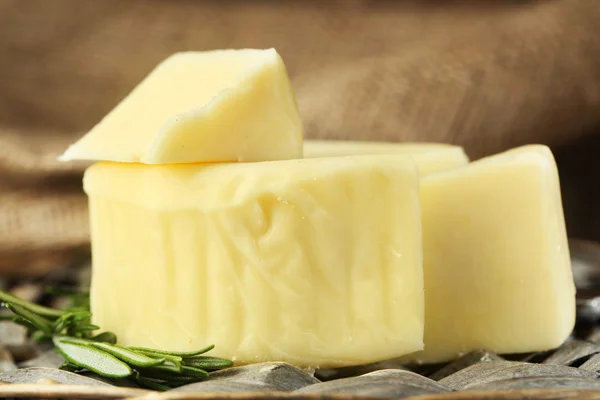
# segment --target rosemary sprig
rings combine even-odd
[[[209,372],[234,366],[232,361],[203,355],[214,348],[214,344],[192,352],[173,352],[148,348],[118,346],[115,334],[111,332],[103,332],[97,335],[92,334],[100,327],[91,324],[91,313],[86,307],[89,301],[79,293],[66,293],[70,296],[75,296],[76,301],[71,301],[72,307],[62,310],[45,307],[22,299],[0,290],[0,304],[8,308],[14,314],[12,321],[26,327],[31,337],[37,341],[52,341],[56,350],[67,360],[60,368],[73,372],[90,371],[109,379],[119,379],[126,378],[140,386],[155,390],[166,390],[205,379],[209,376]]]

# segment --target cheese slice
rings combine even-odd
[[[416,162],[420,175],[423,176],[436,172],[447,170],[466,165],[469,160],[462,147],[447,144],[435,143],[405,143],[383,142],[355,141],[321,140],[304,140],[304,157],[309,158],[339,156],[361,155],[374,154],[395,154],[410,155]]]
[[[91,300],[95,323],[116,333],[121,344],[185,351],[215,343],[214,355],[246,363],[268,361],[285,361],[299,366],[328,367],[362,364],[391,358],[423,349],[423,306],[421,223],[417,170],[411,157],[385,155],[292,160],[272,162],[160,166],[135,164],[99,163],[85,173],[84,186],[89,196],[92,233],[93,269]]]
[[[237,161],[257,161],[298,158],[302,156],[302,126],[291,85],[283,61],[274,49],[264,50],[245,49],[179,53],[172,56],[163,62],[93,129],[64,153],[62,160],[86,159],[153,164]]]
[[[548,350],[559,346],[571,333],[575,319],[575,292],[570,263],[557,169],[551,151],[545,146],[533,145],[519,148],[474,162],[466,167],[428,176],[421,181],[426,311],[425,350],[408,358],[424,362],[442,362],[474,349],[485,349],[499,353],[518,353]]]

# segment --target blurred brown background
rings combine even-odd
[[[0,273],[32,274],[70,260],[74,251],[87,251],[86,200],[81,190],[82,165],[58,164],[54,158],[72,141],[95,124],[159,62],[175,51],[249,47],[260,48],[275,47],[285,59],[295,88],[308,137],[402,141],[440,141],[464,145],[472,159],[526,143],[545,143],[555,150],[561,173],[570,236],[600,240],[599,182],[600,168],[596,159],[600,145],[600,0],[482,1],[323,1],[61,0],[0,0]]]

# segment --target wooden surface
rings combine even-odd
[[[160,393],[150,392],[138,389],[114,388],[105,388],[48,384],[36,384],[34,385],[0,385],[0,398],[16,398],[67,399],[136,400],[273,400],[362,400],[374,399],[373,397],[348,395],[318,395],[278,393],[252,394],[198,393]],[[404,397],[405,400],[500,400],[551,400],[574,399],[587,400],[600,399],[600,391],[572,390],[521,390],[519,391],[478,392],[464,392],[408,397]]]

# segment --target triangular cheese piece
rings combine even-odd
[[[61,160],[83,159],[156,164],[243,161],[261,161],[298,158],[302,156],[302,126],[293,92],[285,66],[279,54],[273,49],[264,50],[244,49],[178,53],[164,61],[91,131],[67,150]]]

